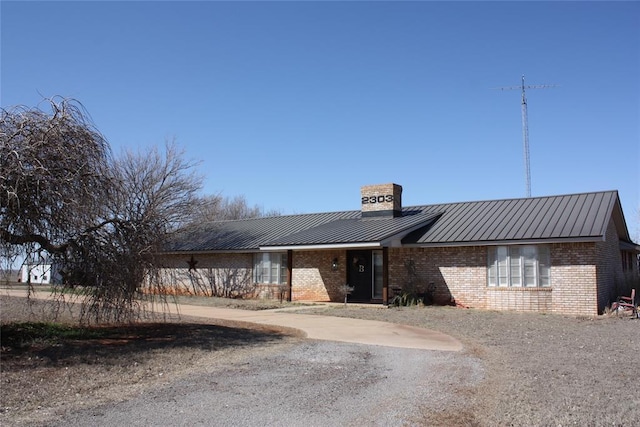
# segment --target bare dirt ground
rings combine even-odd
[[[337,307],[324,314],[382,320],[425,327],[449,334],[461,340],[466,347],[466,351],[482,360],[488,373],[487,378],[476,389],[467,391],[469,400],[473,402],[473,418],[478,425],[531,426],[564,426],[571,425],[594,426],[634,426],[640,424],[640,320],[617,316],[579,319],[555,315],[486,311],[432,306],[421,308],[403,308],[380,311]],[[452,421],[456,411],[452,408]]]
[[[451,382],[460,403],[434,410],[430,402],[425,402],[420,416],[411,425],[524,426],[538,425],[633,426],[640,422],[640,320],[617,316],[582,319],[553,315],[508,313],[440,307],[372,309],[338,305],[333,307],[306,307],[303,312],[386,321],[430,328],[452,335],[464,342],[466,355],[481,360],[486,376],[470,388]],[[0,425],[39,425],[61,413],[72,412],[123,399],[195,374],[204,366],[218,365],[234,367],[259,354],[273,356],[298,346],[304,340],[294,331],[269,327],[196,319],[171,319],[169,324],[146,323],[133,327],[113,328],[96,340],[75,340],[37,345],[24,349],[2,347],[1,360]],[[0,317],[3,324],[14,321],[37,320],[43,316],[42,302],[35,301],[29,308],[24,299],[1,296],[0,301]],[[184,298],[181,302],[211,305],[246,304],[238,301]],[[251,309],[273,308],[275,303],[246,302]]]

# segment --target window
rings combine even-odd
[[[282,284],[286,283],[287,271],[287,253],[274,253],[266,252],[255,254],[254,258],[253,279],[255,283],[264,284]]]
[[[373,280],[373,298],[380,299],[383,295],[383,251],[377,250],[373,252]]]
[[[504,246],[490,247],[488,251],[488,286],[513,287],[550,287],[550,252],[548,246],[538,246],[528,245],[526,246]]]
[[[627,251],[621,251],[622,263],[624,272],[631,271],[633,271],[634,267],[634,260],[638,261],[634,253]]]

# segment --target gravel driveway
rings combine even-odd
[[[302,340],[298,343],[276,347],[274,351],[254,357],[250,355],[229,365],[205,367],[201,372],[187,378],[170,383],[130,400],[71,414],[56,425],[63,426],[112,426],[117,425],[140,426],[161,425],[290,426],[384,426],[423,423],[425,402],[430,406],[429,410],[444,411],[449,407],[464,408],[464,402],[452,402],[459,397],[459,391],[473,386],[483,379],[481,361],[463,353],[443,352],[319,341]]]
[[[0,421],[3,425],[155,425],[330,426],[341,425],[492,426],[640,426],[639,368],[640,364],[640,320],[612,315],[578,319],[559,315],[462,310],[450,307],[395,308],[387,310],[339,306],[305,308],[304,313],[383,321],[435,330],[454,336],[464,344],[462,352],[444,352],[303,339],[289,330],[273,330],[262,327],[191,318],[170,324],[169,332],[156,336],[139,333],[161,341],[139,347],[140,339],[106,355],[102,343],[57,362],[36,350],[10,364],[3,359]],[[18,320],[23,314],[17,300],[0,297],[0,318]],[[224,303],[206,298],[204,305]]]

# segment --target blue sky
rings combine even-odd
[[[180,2],[1,2],[1,106],[38,105],[42,97],[63,96],[80,100],[115,151],[160,145],[174,137],[190,159],[201,160],[199,171],[206,176],[204,193],[246,197],[249,203],[290,213],[359,209],[361,185],[394,182],[403,186],[403,205],[524,197],[525,193],[520,98],[519,90],[502,91],[495,88],[519,85],[523,73],[529,85],[551,84],[557,87],[527,91],[528,101],[532,196],[618,189],[631,233],[637,234],[640,198],[640,3],[634,2]]]

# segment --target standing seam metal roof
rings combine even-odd
[[[190,230],[180,233],[167,249],[168,252],[196,251],[229,251],[256,250],[265,243],[305,230],[341,220],[359,217],[360,211],[339,212],[267,217],[242,220],[212,222]]]
[[[402,217],[375,217],[344,219],[335,221],[272,241],[262,246],[326,245],[331,244],[362,243],[369,243],[380,242],[417,227],[424,226],[437,218],[441,213],[425,213],[421,211],[415,211],[405,210]]]
[[[400,217],[378,217],[362,218],[360,211],[353,211],[268,217],[243,220],[214,222],[190,231],[181,233],[169,248],[167,252],[200,251],[255,251],[265,247],[304,246],[374,242],[380,243],[395,236],[402,238],[403,245],[418,246],[431,246],[455,244],[490,244],[494,242],[550,240],[597,240],[604,236],[610,218],[614,215],[621,240],[630,242],[616,190],[600,192],[543,197],[439,204],[404,208]]]
[[[614,207],[619,205],[617,191],[604,192],[494,201],[457,203],[442,205],[430,205],[429,209],[445,212],[431,228],[421,233],[412,233],[403,240],[403,244],[433,244],[468,243],[529,240],[601,238],[604,234]],[[622,234],[628,241],[628,233],[625,229]]]

